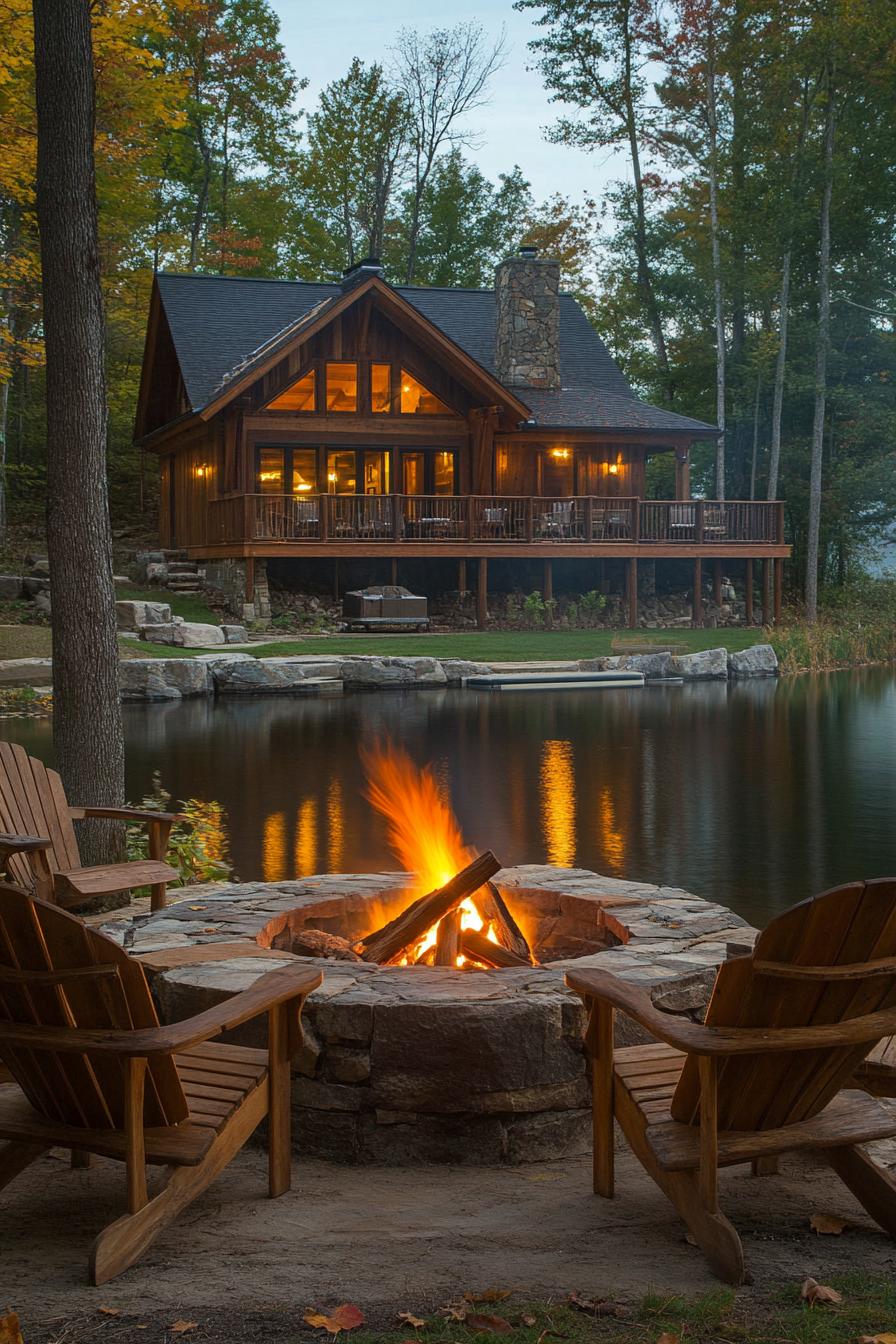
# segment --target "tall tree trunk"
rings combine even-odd
[[[789,244],[783,256],[779,302],[779,321],[778,344],[774,381],[767,498],[771,501],[777,498],[780,463],[785,374],[786,370],[791,266],[791,248]]]
[[[106,470],[106,414],[103,305],[100,283],[94,162],[94,82],[89,5],[83,0],[33,0],[37,126],[37,215],[40,234],[46,359],[47,453],[47,543],[51,574],[54,702],[53,731],[57,763],[71,804],[121,805],[124,799],[124,745],[118,686],[118,656]],[[84,863],[110,862],[123,857],[124,837],[120,823],[93,823],[81,838]]]
[[[827,368],[830,320],[830,233],[834,146],[836,117],[836,97],[830,64],[827,71],[827,104],[825,124],[823,193],[821,206],[818,295],[818,321],[815,374],[814,409],[811,447],[806,557],[805,598],[807,619],[813,623],[817,618],[817,609],[824,428],[825,424]]]
[[[756,387],[754,403],[752,445],[750,481],[749,497],[752,502],[756,497],[756,486],[758,459],[758,452],[762,378],[760,369],[757,373]]]
[[[674,399],[674,389],[661,317],[656,299],[649,259],[643,181],[640,162],[640,151],[633,88],[633,43],[631,6],[626,6],[623,34],[624,50],[623,102],[626,131],[629,143],[635,194],[635,245],[637,261],[637,280],[646,312],[650,333],[662,380],[664,399],[670,405]]]
[[[706,108],[709,148],[709,198],[716,337],[716,382],[717,422],[720,432],[716,442],[715,489],[717,499],[724,500],[726,491],[725,472],[726,385],[726,342],[718,206],[718,174],[715,49],[712,10],[710,6],[708,17],[708,33],[706,85]]]
[[[7,526],[7,500],[6,477],[7,451],[7,433],[9,394],[11,375],[0,386],[0,545],[5,545]]]

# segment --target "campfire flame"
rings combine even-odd
[[[387,836],[388,842],[404,870],[414,875],[413,899],[440,888],[476,857],[464,842],[459,823],[431,766],[419,768],[405,752],[390,742],[370,750],[362,749],[362,759],[367,776],[366,798],[388,821]],[[486,924],[472,897],[460,903],[461,928],[483,933],[493,944],[498,942],[492,924]],[[413,947],[405,953],[398,964],[407,965],[419,962],[436,943],[439,925],[436,921]],[[455,963],[462,967],[467,959],[459,954]]]

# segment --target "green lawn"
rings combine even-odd
[[[182,617],[186,621],[218,625],[221,621],[221,616],[207,605],[201,594],[178,594],[161,588],[142,588],[135,586],[116,586],[116,599],[163,603],[169,605],[173,615]]]
[[[509,661],[569,660],[611,654],[613,638],[665,647],[670,643],[686,646],[691,652],[721,646],[733,652],[765,640],[762,630],[729,629],[717,630],[676,629],[668,631],[585,630],[468,632],[440,634],[342,635],[291,640],[283,643],[260,644],[250,651],[260,657],[312,653],[326,654],[425,655],[444,658],[455,657],[491,662]]]

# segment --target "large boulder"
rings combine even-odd
[[[345,685],[369,686],[374,687],[412,685],[416,679],[415,672],[409,661],[390,658],[369,658],[355,657],[344,661],[341,666],[341,675]]]
[[[9,659],[0,661],[0,687],[41,686],[50,684],[52,680],[52,662],[50,658],[25,658],[21,659]]]
[[[415,684],[436,685],[446,685],[447,675],[440,662],[430,657],[409,657],[390,660],[401,666],[407,666],[413,671]]]
[[[209,665],[198,659],[179,658],[175,659],[142,659],[124,660],[119,665],[119,682],[122,702],[164,701],[195,697],[209,694],[212,687]]]
[[[21,598],[23,594],[23,581],[21,576],[7,575],[0,575],[0,599],[5,600],[17,600]]]
[[[212,661],[211,670],[216,691],[220,695],[252,695],[290,692],[307,679],[305,670],[301,664],[285,660],[243,658],[234,657]]]
[[[642,672],[647,679],[669,677],[674,675],[673,658],[668,649],[654,653],[625,655],[620,657],[617,667],[621,670]]]
[[[778,661],[774,648],[768,644],[757,644],[745,649],[730,653],[728,657],[729,674],[733,677],[740,678],[775,676],[778,672]]]
[[[184,621],[177,626],[178,633],[174,642],[180,647],[193,648],[203,648],[222,645],[226,642],[222,627],[210,624]]]
[[[728,656],[725,648],[716,648],[687,654],[673,656],[672,661],[674,673],[688,680],[717,680],[728,679]]]
[[[448,682],[458,683],[469,677],[491,674],[490,664],[459,659],[440,659],[441,665]]]
[[[245,626],[233,624],[231,625],[222,625],[221,629],[223,633],[226,644],[238,644],[248,642],[248,633]]]
[[[115,603],[118,630],[137,631],[142,627],[167,624],[171,622],[171,605],[150,601],[120,600]]]

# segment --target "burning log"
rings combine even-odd
[[[358,962],[362,960],[356,953],[347,939],[315,929],[305,928],[292,935],[289,946],[292,951],[300,955]]]
[[[438,966],[456,966],[460,948],[461,928],[461,911],[456,908],[444,916],[438,925],[434,964]]]
[[[491,851],[486,851],[453,877],[443,886],[415,901],[399,915],[380,929],[365,937],[356,949],[364,960],[382,964],[390,962],[409,945],[419,941],[430,927],[451,911],[492,877],[502,867]]]
[[[528,942],[513,918],[495,882],[489,881],[483,891],[477,895],[476,904],[480,914],[485,922],[492,924],[499,943],[527,963],[531,963],[531,954]]]
[[[496,968],[531,967],[532,963],[530,958],[520,956],[509,948],[491,941],[481,933],[471,929],[463,929],[460,938],[460,952],[470,960],[480,962],[489,967]]]

